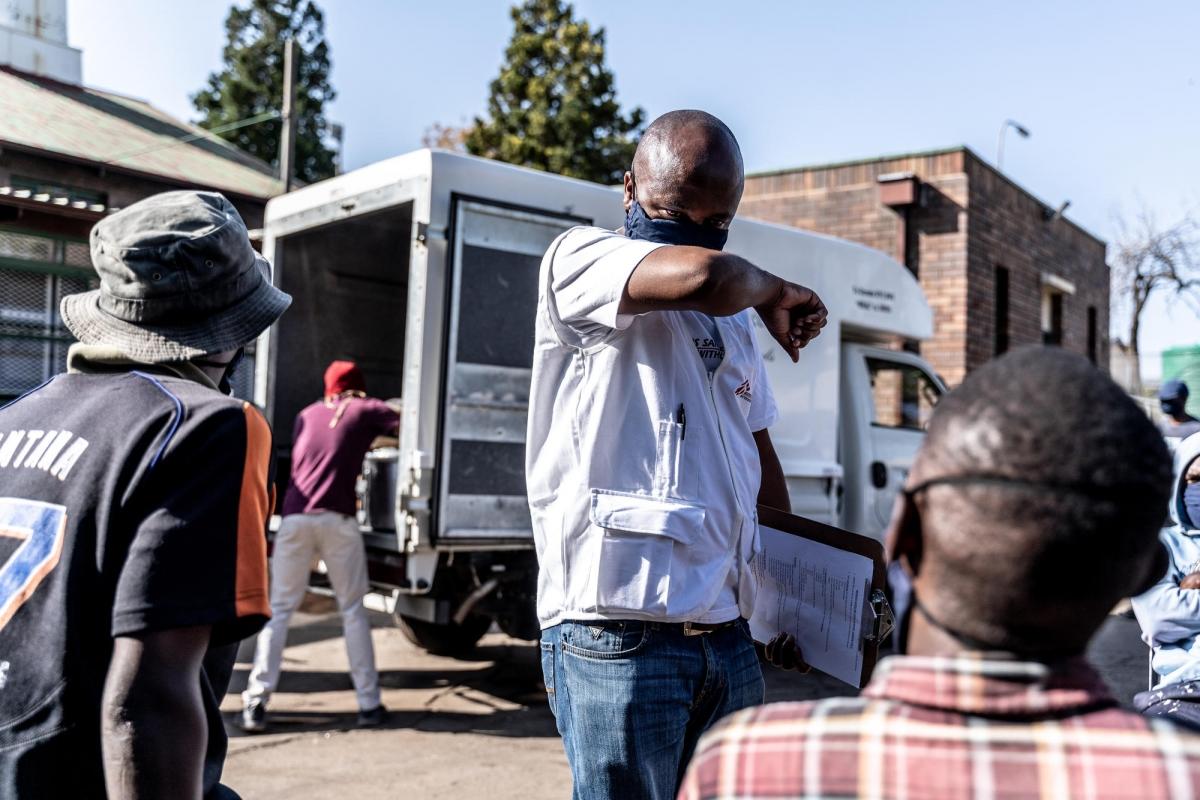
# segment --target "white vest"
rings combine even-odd
[[[727,355],[711,379],[693,344],[684,311],[662,311],[622,318],[615,311],[630,273],[655,246],[596,228],[576,228],[561,235],[542,261],[528,427],[526,474],[539,565],[538,616],[543,628],[564,620],[641,619],[676,622],[719,622],[752,614],[755,588],[749,562],[757,551],[756,504],[762,472],[752,432],[768,427],[777,415],[753,333],[751,311],[716,319]],[[730,571],[735,570],[736,601],[719,604]]]

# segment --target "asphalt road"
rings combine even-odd
[[[356,709],[336,613],[310,613],[296,616],[285,655],[284,675],[269,712],[270,732],[248,737],[234,725],[253,650],[244,645],[230,694],[223,705],[231,743],[223,781],[249,800],[261,798],[333,798],[340,800],[475,798],[482,800],[563,800],[570,795],[569,771],[540,684],[538,646],[489,633],[471,661],[432,657],[408,644],[382,613],[372,615],[384,702],[392,712],[386,727],[367,731],[354,729]],[[1114,615],[1103,628],[1088,655],[1123,702],[1145,686],[1146,653],[1133,620]],[[768,669],[768,700],[794,700],[854,693],[853,689],[821,675],[801,676]]]

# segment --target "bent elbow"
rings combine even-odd
[[[129,702],[123,697],[110,697],[106,696],[103,700],[100,711],[100,719],[101,731],[104,738],[117,745],[129,742],[133,739],[136,728],[136,713]]]
[[[740,284],[741,275],[739,270],[728,268],[727,255],[718,251],[706,251],[704,257],[698,259],[694,262],[690,281],[694,287],[692,297],[700,307],[713,316],[726,316],[735,314],[744,309],[745,305],[739,302],[741,298]]]

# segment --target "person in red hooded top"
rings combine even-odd
[[[365,728],[383,723],[387,711],[382,707],[369,621],[362,601],[368,589],[366,554],[355,516],[355,485],[365,455],[375,437],[398,435],[399,414],[383,401],[366,396],[364,376],[352,361],[333,361],[324,373],[325,396],[302,410],[295,421],[290,479],[282,507],[282,519],[271,560],[271,619],[258,638],[253,668],[243,698],[242,728],[253,733],[266,729],[266,707],[273,690],[277,687],[289,621],[306,592],[311,561],[317,555],[325,562],[342,618],[349,665],[359,707],[358,725]]]

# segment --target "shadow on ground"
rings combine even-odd
[[[428,695],[423,708],[394,710],[384,728],[402,728],[433,733],[475,733],[500,737],[556,737],[558,733],[541,685],[540,654],[537,644],[511,640],[507,643],[481,645],[468,659],[461,659],[446,666],[426,665],[381,671],[380,678],[383,690],[416,690]],[[1108,619],[1089,649],[1089,659],[1105,679],[1122,705],[1128,708],[1133,693],[1145,687],[1146,652],[1135,621],[1116,615]],[[801,675],[764,666],[767,702],[798,701],[859,694],[857,689],[819,673]],[[354,729],[356,718],[354,713],[288,710],[270,711],[271,734],[344,731]],[[346,671],[288,670],[286,661],[279,692],[306,694],[354,691]],[[310,619],[289,631],[289,645],[338,638],[342,630],[336,613]],[[245,688],[254,643],[243,643],[229,692],[238,694]],[[236,725],[236,714],[227,714],[230,736],[246,736]],[[373,625],[384,627],[390,624],[384,615],[372,615]],[[446,700],[455,710],[434,707]]]
[[[419,666],[380,670],[380,684],[386,698],[389,690],[411,690],[425,695],[424,708],[392,710],[383,729],[404,728],[427,732],[472,733],[504,737],[557,737],[556,725],[547,705],[541,676],[538,644],[518,642],[494,644],[485,641],[467,657],[439,666],[438,659],[422,655],[417,658],[430,662]],[[271,734],[348,731],[356,728],[356,713],[278,709],[268,711]],[[346,670],[290,669],[286,656],[277,692],[290,694],[353,693],[353,684]],[[288,647],[341,638],[340,618],[334,613],[319,616],[302,615],[288,631]],[[239,695],[246,687],[254,653],[254,640],[246,640],[239,648],[238,660],[229,688],[229,695]],[[238,725],[238,713],[226,713],[226,727],[231,737],[247,737]],[[386,615],[372,613],[372,627],[390,627],[391,623]],[[448,710],[434,707],[443,702],[468,710]]]
[[[548,709],[522,708],[514,710],[495,710],[490,714],[421,710],[390,711],[386,723],[371,730],[404,729],[429,733],[472,733],[503,738],[554,737],[558,735],[553,718]],[[319,732],[344,732],[356,730],[356,714],[309,711],[271,712],[269,732],[272,736]],[[252,734],[247,734],[236,725],[236,714],[225,714],[229,738],[250,738]]]
[[[432,695],[425,708],[392,711],[385,728],[407,728],[427,732],[458,733],[470,732],[503,737],[557,737],[556,723],[546,704],[540,665],[539,645],[511,640],[500,644],[484,643],[448,668],[432,665],[380,671],[382,690],[416,690]],[[768,701],[801,700],[857,693],[855,689],[816,672],[805,676],[764,667]],[[356,717],[354,713],[271,709],[269,715],[271,734],[347,731],[355,728]],[[348,674],[343,670],[289,669],[286,660],[278,692],[296,694],[313,694],[354,691]],[[340,621],[336,614],[303,617],[288,632],[288,646],[318,642],[341,637]],[[242,643],[229,691],[236,695],[245,689],[253,656],[253,640]],[[432,707],[437,700],[449,698],[456,705],[476,706],[478,711],[451,711]],[[225,714],[231,737],[247,736],[237,725],[237,713]],[[372,626],[387,627],[390,623],[385,615],[372,614]]]

